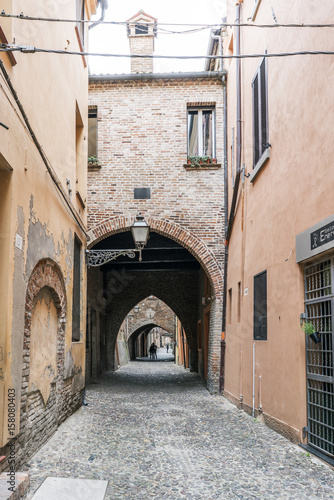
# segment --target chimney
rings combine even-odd
[[[157,19],[156,19],[140,10],[138,13],[127,21],[127,30],[129,41],[131,55],[153,55],[154,49],[154,38],[156,37]],[[153,73],[153,58],[139,58],[131,57],[131,73]]]

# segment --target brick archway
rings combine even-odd
[[[189,251],[198,261],[206,273],[210,281],[216,298],[222,299],[223,293],[223,274],[215,256],[209,249],[203,241],[198,238],[195,234],[182,226],[170,220],[147,216],[146,220],[150,227],[151,231],[158,233],[177,242]],[[88,232],[89,240],[88,248],[91,248],[100,241],[108,237],[121,232],[129,231],[134,219],[133,214],[128,216],[114,217],[103,223],[93,228]]]
[[[26,294],[23,349],[23,370],[21,394],[20,434],[18,438],[19,448],[19,454],[24,455],[25,459],[33,454],[50,435],[55,431],[57,427],[64,419],[64,372],[65,330],[66,326],[67,306],[65,283],[59,266],[50,259],[42,259],[35,267],[28,282]],[[51,391],[48,401],[44,403],[40,393],[36,390],[29,392],[32,323],[32,318],[38,296],[44,290],[48,292],[57,312],[57,346],[56,361],[57,371],[55,382],[51,384]],[[34,433],[35,419],[37,414],[39,422],[38,435],[41,439],[34,438],[33,443],[31,437]]]
[[[150,328],[158,327],[167,332],[169,332],[168,331],[164,325],[160,322],[158,323],[154,321],[154,317],[151,321],[147,319],[145,321],[144,319],[138,322],[133,326],[129,332],[128,337],[128,339],[139,329],[147,325],[147,327],[152,327]]]

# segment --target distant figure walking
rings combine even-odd
[[[153,342],[153,359],[157,359],[157,344],[156,346]]]
[[[155,345],[153,342],[150,346],[149,350],[150,354],[150,359],[154,359],[155,357]]]
[[[166,348],[167,350],[167,354],[169,350],[169,344],[167,344]]]

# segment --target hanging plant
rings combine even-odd
[[[318,343],[321,341],[319,332],[316,332],[313,323],[307,322],[306,321],[302,327],[303,332],[304,331],[307,336],[311,338],[313,342]]]

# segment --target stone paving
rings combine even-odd
[[[60,427],[56,433],[28,463],[31,481],[30,499],[46,477],[51,476],[108,480],[106,499],[185,499],[189,500],[240,499],[334,499],[334,470],[243,412],[222,397],[209,395],[199,376],[171,363],[159,362],[131,362],[114,373],[109,373],[100,380],[98,384],[89,386],[86,395],[88,406],[82,407]]]

